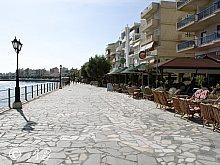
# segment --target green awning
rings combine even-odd
[[[115,74],[115,73],[118,69],[117,68],[112,68],[114,69],[110,72],[106,74],[110,75]]]
[[[116,72],[116,74],[119,74],[128,68],[126,67],[122,68],[119,68]]]
[[[107,73],[108,75],[119,74],[123,71],[127,69],[127,67],[122,67],[124,68],[113,68],[113,70],[111,72]]]
[[[146,69],[146,65],[148,64],[144,63],[142,63],[133,68],[136,70],[141,71],[145,71]]]
[[[121,74],[127,74],[138,73],[138,70],[133,67],[130,67],[121,72]]]

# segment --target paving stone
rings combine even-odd
[[[139,154],[138,157],[138,165],[146,165],[146,161],[149,165],[157,165],[157,163],[155,159],[156,158],[151,157],[147,155],[141,154]]]
[[[45,165],[59,165],[63,162],[65,161],[61,159],[49,159],[43,162]]]
[[[12,165],[12,160],[7,159],[7,158],[0,155],[0,163],[3,165]]]
[[[0,115],[0,136],[1,140],[0,147],[0,164],[2,159],[8,156],[9,150],[13,147],[19,148],[23,154],[20,160],[27,164],[38,164],[40,163],[33,154],[37,149],[42,153],[45,148],[51,149],[50,158],[47,162],[49,164],[67,164],[106,165],[107,163],[132,164],[153,164],[164,164],[168,165],[177,164],[195,165],[206,164],[219,164],[220,146],[220,134],[193,122],[187,122],[167,111],[163,111],[155,107],[155,103],[147,100],[136,100],[120,93],[112,92],[106,92],[106,89],[94,87],[89,85],[75,84],[56,91],[35,100],[24,105],[23,110],[24,114],[33,121],[37,122],[34,130],[30,132],[24,132],[21,130],[25,123],[20,114],[9,111]],[[8,161],[12,164],[7,158],[3,161]],[[32,153],[30,158],[28,153]],[[14,163],[19,165],[19,162]]]
[[[85,161],[83,165],[94,165],[92,164],[97,165],[101,163],[101,155],[99,154],[93,154],[89,155],[88,159]]]

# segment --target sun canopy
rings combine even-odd
[[[135,67],[130,67],[121,72],[121,74],[127,74],[138,73],[138,71],[139,70],[135,69]]]

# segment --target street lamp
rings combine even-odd
[[[16,80],[15,95],[15,100],[13,104],[13,108],[16,109],[20,109],[22,108],[22,104],[20,100],[20,93],[19,80],[19,76],[18,61],[18,55],[21,50],[23,44],[20,42],[20,38],[18,42],[17,38],[16,40],[16,36],[15,38],[12,42],[11,40],[14,49],[15,49],[16,54],[17,52],[17,63],[16,76]]]
[[[59,89],[62,89],[62,65],[60,65],[60,82]]]

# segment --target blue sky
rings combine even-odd
[[[0,72],[14,72],[16,67],[16,54],[11,43],[15,36],[24,44],[19,55],[19,68],[47,69],[61,65],[70,68],[79,68],[92,56],[96,54],[100,55],[105,53],[106,45],[117,40],[121,31],[127,24],[130,25],[134,22],[140,22],[140,12],[152,2],[147,0],[0,0],[0,18],[1,22],[0,31]],[[157,0],[153,2],[158,2]]]

